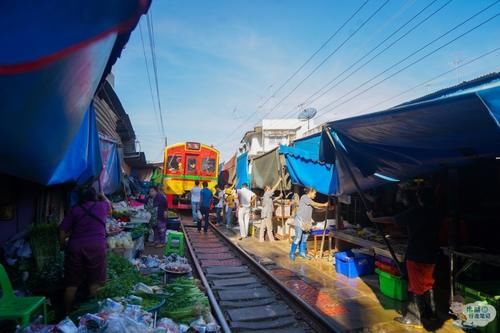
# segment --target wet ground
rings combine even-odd
[[[289,241],[279,241],[262,243],[252,237],[238,241],[239,234],[238,230],[231,230],[224,227],[217,227],[235,243],[265,266],[269,268],[273,275],[283,282],[300,297],[337,323],[339,331],[346,332],[362,332],[385,333],[408,332],[423,332],[427,330],[416,328],[409,328],[399,324],[393,320],[404,308],[405,304],[382,295],[379,290],[377,275],[373,275],[351,279],[336,273],[332,262],[329,258],[306,260],[297,258],[294,263],[288,259]],[[441,333],[462,332],[464,331],[454,326],[452,320],[445,320],[437,329],[431,331]]]

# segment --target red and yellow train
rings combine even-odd
[[[163,185],[166,196],[167,194],[168,206],[172,209],[190,209],[190,191],[194,184],[195,180],[199,180],[201,185],[202,181],[207,181],[210,189],[214,189],[217,184],[217,179],[219,171],[219,151],[212,146],[207,145],[195,142],[185,142],[172,145],[165,148],[163,169],[164,175]]]

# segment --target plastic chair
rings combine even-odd
[[[47,311],[45,297],[41,296],[21,297],[14,296],[12,285],[4,268],[0,263],[0,287],[3,293],[0,299],[0,319],[9,320],[20,320],[23,327],[30,324],[30,319],[33,313],[35,313],[43,305],[43,310],[44,322],[47,323]]]
[[[164,254],[167,256],[173,253],[175,253],[180,256],[184,256],[184,237],[183,233],[179,232],[171,231],[167,233],[167,241],[166,245],[164,249]]]

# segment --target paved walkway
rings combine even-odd
[[[306,260],[297,258],[292,264],[288,257],[289,245],[288,241],[280,241],[260,243],[254,237],[238,241],[239,234],[237,230],[229,230],[224,227],[217,227],[222,231],[233,241],[269,269],[273,274],[307,302],[335,321],[338,325],[339,331],[346,332],[388,333],[405,332],[426,332],[422,329],[408,328],[396,323],[393,319],[398,316],[404,304],[386,297],[379,292],[378,279],[376,275],[352,279],[337,275],[331,261],[324,259]],[[451,320],[447,320],[439,329],[433,331],[441,333],[463,332],[462,330],[454,326]]]

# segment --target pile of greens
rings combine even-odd
[[[108,280],[103,288],[98,289],[97,297],[103,299],[117,297],[123,297],[129,295],[133,287],[140,282],[147,284],[151,284],[151,279],[140,274],[139,272],[129,261],[122,257],[114,254],[108,254],[107,259],[107,274]]]
[[[46,295],[51,293],[59,289],[64,285],[63,281],[64,265],[64,259],[62,255],[59,254],[54,257],[49,258],[44,262],[43,266],[35,271],[32,271],[29,278],[28,283],[29,288],[38,292],[43,290]]]
[[[177,322],[189,322],[199,316],[204,314],[209,311],[209,302],[207,297],[198,287],[195,280],[187,278],[177,278],[167,285],[165,289],[166,300],[166,304],[160,311],[160,317],[167,317]]]
[[[168,210],[167,218],[168,217],[170,219],[178,218],[177,212],[176,214],[174,211],[171,210]]]
[[[38,224],[33,224],[29,232],[30,243],[35,261],[38,269],[42,269],[49,261],[53,260],[59,253],[59,249],[58,228],[56,223],[40,223]]]
[[[148,229],[145,225],[141,224],[139,225],[137,225],[137,226],[130,230],[131,236],[133,240],[137,239],[143,236],[148,230]]]

